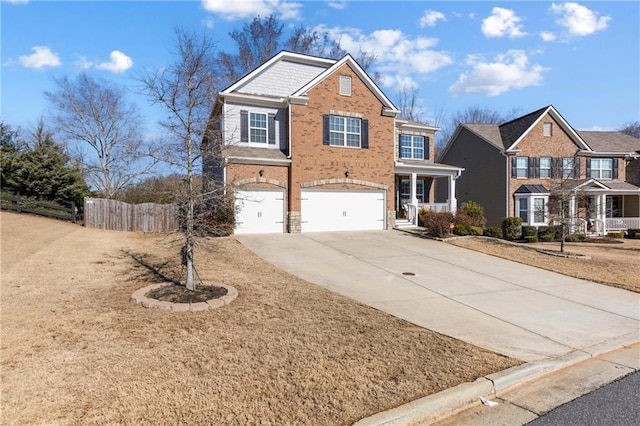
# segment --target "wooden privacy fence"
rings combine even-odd
[[[169,204],[158,204],[152,203],[130,204],[116,200],[97,198],[85,198],[84,207],[84,223],[86,227],[110,230],[136,232],[172,232],[177,230],[179,226],[177,205]]]

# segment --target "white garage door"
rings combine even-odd
[[[374,191],[309,191],[302,191],[301,224],[302,232],[335,231],[360,230],[384,230],[385,202],[384,192]]]
[[[235,190],[236,200],[236,224],[235,233],[239,234],[258,233],[284,233],[284,191],[280,190]]]

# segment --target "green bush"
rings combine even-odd
[[[480,236],[483,234],[483,230],[482,227],[477,226],[473,226],[469,227],[469,229],[470,232],[469,235]]]
[[[431,210],[421,209],[419,213],[419,217],[427,231],[428,234],[437,237],[443,237],[450,234],[450,226],[454,221],[454,217],[452,213],[448,212],[440,212],[438,213]]]
[[[607,237],[614,238],[620,238],[620,239],[624,237],[624,233],[622,232],[608,232],[607,235]]]
[[[626,238],[632,239],[636,239],[640,238],[640,229],[634,228],[632,228],[627,230]]]
[[[503,233],[501,228],[496,226],[491,226],[493,227],[489,227],[484,230],[484,235],[490,237],[502,239],[503,237]]]
[[[481,205],[473,201],[468,201],[461,206],[458,210],[456,216],[456,223],[470,226],[481,227],[481,228],[485,225],[486,221],[484,214],[484,210]]]
[[[584,234],[576,233],[578,234],[573,234],[565,237],[565,241],[568,242],[581,242],[586,240],[586,235]]]
[[[539,226],[537,234],[539,240],[545,242],[550,242],[562,239],[561,238],[561,230],[562,230],[561,226]],[[558,236],[558,231],[560,233]]]
[[[534,226],[522,226],[522,237],[525,238],[528,236],[536,236],[537,238],[538,232],[538,228]]]
[[[522,223],[522,218],[518,217],[507,217],[502,220],[501,226],[502,230],[504,239],[512,241],[517,239],[521,236],[522,230],[521,231]]]
[[[468,225],[460,224],[455,224],[453,229],[453,233],[456,235],[463,236],[469,235],[470,231],[470,227]]]
[[[538,236],[536,235],[526,235],[524,238],[527,243],[537,243],[538,241]]]

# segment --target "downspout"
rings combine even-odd
[[[505,170],[505,184],[506,182],[505,189],[505,217],[509,217],[509,204],[510,198],[509,200],[510,188],[510,173],[509,156],[503,151],[500,152],[505,158],[506,165]]]

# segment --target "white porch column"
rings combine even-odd
[[[448,189],[449,189],[448,200],[450,212],[455,215],[457,210],[457,200],[455,196],[455,185],[456,181],[454,176],[450,175],[448,178],[448,184],[449,182]]]
[[[418,210],[417,187],[417,173],[413,173],[411,174],[410,197],[410,202],[413,207],[414,216],[412,219],[414,225],[418,225]]]
[[[603,229],[603,233],[605,236],[607,231],[606,222],[606,194],[601,194],[596,197],[596,203],[597,219],[602,222]]]

